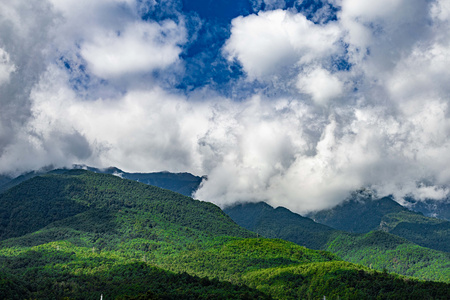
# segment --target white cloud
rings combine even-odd
[[[316,25],[301,14],[296,14],[283,10],[274,10],[276,11],[261,12],[257,15],[252,15],[245,17],[238,17],[232,21],[231,35],[223,49],[230,60],[237,59],[243,66],[250,79],[258,79],[275,74],[284,68],[298,64],[304,64],[323,59],[335,54],[339,49],[336,44],[340,37],[341,32],[336,24],[330,23],[326,25]]]
[[[15,65],[11,62],[9,54],[4,50],[0,48],[0,86],[1,84],[9,82],[10,78],[10,74],[16,70],[16,69]]]
[[[347,0],[343,0],[341,4],[341,10],[338,16],[343,30],[347,33],[344,40],[349,44],[349,54],[350,60],[360,68],[364,70],[366,76],[371,76],[378,77],[383,73],[388,73],[394,68],[396,63],[402,56],[409,53],[417,41],[423,38],[428,34],[429,26],[429,1],[423,0],[365,1]]]
[[[313,98],[314,102],[320,105],[326,105],[331,99],[342,96],[344,85],[337,76],[332,74],[328,71],[322,68],[316,68],[308,72],[308,71],[300,74],[298,78],[297,85],[298,89],[302,92],[308,94]]]
[[[220,97],[208,87],[194,93],[177,91],[174,85],[164,89],[148,73],[161,69],[170,76],[173,66],[178,65],[181,48],[187,37],[182,15],[177,21],[146,22],[138,16],[138,4],[134,1],[52,1],[53,7],[44,1],[18,1],[0,1],[0,102],[0,169],[4,172],[20,172],[52,164],[56,166],[84,163],[100,167],[116,166],[127,171],[187,171],[210,177],[196,195],[200,199],[223,205],[246,200],[263,200],[301,212],[328,207],[344,199],[348,192],[361,187],[374,187],[380,194],[413,195],[419,199],[444,197],[449,194],[450,178],[450,122],[449,111],[450,49],[448,1],[404,0],[371,2],[344,0],[337,20],[323,25],[314,24],[298,13],[278,10],[237,18],[232,22],[231,35],[224,48],[228,58],[238,60],[249,77],[235,80],[237,86],[251,85],[248,80],[257,79],[266,85],[251,96],[239,101]],[[77,83],[75,66],[87,65],[84,76],[93,80],[84,86]],[[336,57],[349,59],[352,65],[341,69],[334,65]],[[284,84],[283,95],[277,95],[276,83]],[[61,62],[61,56],[72,64],[70,71]],[[98,84],[94,75],[108,79],[107,83]],[[88,96],[76,89],[80,86],[88,90]]]
[[[123,1],[117,0],[85,1],[62,1],[52,0],[56,10],[62,15],[63,20],[58,24],[60,28],[57,43],[61,52],[70,57],[74,51],[78,51],[75,47],[79,44],[79,54],[87,63],[89,69],[93,74],[102,78],[108,79],[131,75],[135,73],[150,73],[159,69],[163,69],[176,62],[181,51],[180,45],[186,42],[186,31],[181,16],[177,23],[171,20],[164,20],[160,22],[141,20],[139,14],[139,4],[132,0]]]
[[[107,78],[121,76],[131,73],[136,73],[151,72],[157,69],[162,69],[176,62],[181,52],[180,44],[185,41],[185,31],[172,21],[166,21],[161,24],[155,23],[146,23],[142,22],[129,24],[123,31],[117,32],[112,31],[97,34],[93,41],[83,43],[80,52],[82,56],[88,63],[89,67],[95,75],[103,78]]]

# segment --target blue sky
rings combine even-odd
[[[207,175],[209,179],[196,194],[196,198],[224,206],[237,201],[266,201],[273,205],[282,205],[301,213],[336,205],[352,191],[364,187],[373,188],[380,195],[393,194],[400,203],[404,197],[441,200],[448,197],[450,181],[450,139],[450,84],[450,3],[445,0],[382,0],[369,3],[357,0],[234,0],[167,0],[44,0],[0,0],[0,173],[13,175],[50,165],[61,167],[77,163],[100,167],[116,166],[127,171],[151,172],[164,170]]]

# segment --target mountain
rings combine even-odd
[[[38,175],[43,173],[44,172],[32,171],[34,172],[30,172],[26,173],[14,178],[12,178],[8,176],[1,176],[0,181],[0,193],[10,188]]]
[[[0,187],[12,180],[12,178],[8,176],[4,175],[0,175]]]
[[[72,170],[64,172],[36,176],[0,194],[0,283],[0,298],[11,298],[11,290],[17,291],[15,298],[52,299],[97,299],[102,295],[107,299],[210,299],[272,299],[326,298],[426,298],[443,299],[448,295],[450,284],[435,282],[425,282],[373,270],[343,261],[331,252],[311,250],[284,240],[260,238],[235,223],[215,205],[195,200],[167,190],[106,174],[100,174],[82,170]]]
[[[392,197],[377,198],[372,194],[368,194],[364,192],[360,192],[354,194],[351,198],[339,205],[333,208],[313,213],[309,215],[314,221],[324,224],[337,229],[355,233],[367,233],[373,230],[382,230],[404,238],[421,246],[441,251],[450,252],[450,221],[427,217],[419,213],[411,211],[394,201]]]
[[[405,198],[406,206],[410,209],[414,211],[422,213],[426,216],[431,217],[442,219],[450,221],[450,200],[449,198],[438,200],[423,200],[419,201],[412,198]]]
[[[201,177],[193,175],[189,173],[153,172],[155,173],[128,173],[114,167],[103,169],[95,168],[83,165],[74,165],[73,169],[79,169],[91,171],[97,173],[109,174],[155,186],[176,192],[186,196],[191,196],[199,187],[202,181],[206,176]],[[52,169],[52,167],[48,167],[38,171],[34,171],[23,174],[15,178],[3,175],[0,175],[0,193],[33,177],[49,173],[50,174],[59,174],[64,173],[71,169]]]
[[[265,237],[272,238],[280,238],[310,248],[329,251],[336,254],[345,260],[380,270],[384,269],[400,274],[412,276],[422,279],[443,281],[450,282],[450,253],[442,252],[418,246],[402,238],[383,231],[374,231],[367,234],[352,234],[334,229],[325,225],[317,223],[310,219],[299,215],[281,207],[275,208],[263,202],[249,203],[234,205],[223,210],[238,224]]]
[[[387,270],[399,274],[416,277],[425,280],[433,280],[437,281],[450,282],[450,253],[435,250],[419,246],[395,235],[380,231],[373,231],[366,234],[341,234],[337,236],[327,244],[325,250],[332,252],[347,261],[364,265],[379,270]]]
[[[238,226],[216,206],[210,203],[198,201],[171,191],[105,174],[98,174],[82,170],[70,170],[62,174],[49,174],[37,176],[10,189],[0,195],[0,240],[19,236],[36,231],[52,223],[62,220],[73,220],[75,227],[81,224],[77,219],[85,216],[100,219],[105,225],[117,218],[122,218],[123,213],[131,211],[134,218],[141,218],[143,230],[153,228],[152,223],[157,221],[165,226],[184,225],[189,224],[192,230],[200,230],[209,234],[227,234],[232,236],[249,237],[254,235]],[[210,227],[214,223],[214,228]]]
[[[201,183],[208,176],[196,176],[189,173],[153,172],[155,173],[127,173],[115,167],[111,167],[103,169],[90,167],[85,165],[74,165],[73,168],[78,169],[84,169],[98,173],[102,173],[114,175],[167,189],[180,193],[186,196],[192,196],[195,191],[199,188]],[[407,208],[416,212],[422,213],[426,216],[442,219],[450,221],[450,199],[418,201],[412,198],[405,198],[405,203]],[[53,173],[61,171],[61,170],[52,170],[51,166],[38,171],[34,171],[26,173],[14,178],[4,175],[0,175],[0,193],[22,182],[35,176],[49,172]],[[65,168],[63,171],[68,171]]]
[[[144,173],[128,173],[114,167],[103,169],[94,168],[80,165],[76,165],[73,167],[77,169],[79,168],[84,169],[98,173],[101,173],[115,175],[123,178],[132,180],[170,190],[190,197],[199,187],[205,176],[201,177],[193,175],[189,173],[173,173],[165,171],[164,172]]]
[[[245,203],[227,207],[223,211],[228,215],[238,224],[243,227],[259,234],[265,237],[284,239],[312,249],[322,250],[332,236],[336,235],[339,231],[325,225],[317,223],[310,219],[294,213],[283,207],[274,208],[262,201],[257,203]]]

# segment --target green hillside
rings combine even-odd
[[[93,232],[100,230],[116,234],[125,234],[129,233],[138,236],[146,236],[150,234],[157,234],[168,227],[184,226],[198,235],[229,235],[243,237],[254,236],[250,232],[238,226],[216,206],[210,203],[198,201],[174,192],[120,178],[112,175],[98,174],[81,170],[72,170],[60,175],[43,175],[35,177],[19,185],[14,187],[0,195],[0,240],[18,236],[36,231],[58,220],[64,220],[76,227],[83,223],[79,219],[85,219],[87,223],[86,228],[80,228]],[[90,227],[97,226],[99,220],[101,224],[98,229]],[[134,222],[131,227],[130,221]]]
[[[333,208],[317,212],[309,216],[317,222],[324,224],[337,229],[355,233],[367,233],[373,230],[382,230],[404,238],[421,246],[441,251],[450,252],[450,221],[427,217],[419,213],[413,212],[395,202],[392,197],[386,197],[379,199],[372,197],[374,196],[366,197],[358,195],[354,195],[354,197]]]
[[[380,270],[386,270],[400,274],[416,277],[422,279],[450,282],[450,253],[442,252],[422,247],[397,236],[381,231],[374,231],[367,234],[349,234],[315,222],[308,218],[303,217],[284,208],[274,208],[265,203],[260,202],[235,205],[224,210],[235,222],[246,228],[269,238],[280,238],[310,248],[326,250],[336,254],[347,261],[364,265],[368,267]],[[391,224],[395,225],[393,220]]]
[[[365,233],[379,228],[383,218],[388,214],[392,214],[402,212],[407,212],[408,210],[396,202],[390,197],[386,197],[379,199],[374,199],[371,197],[362,197],[358,195],[353,195],[353,198],[350,199],[333,208],[313,213],[309,215],[316,222],[327,225],[331,227],[353,233]]]
[[[132,180],[170,190],[186,196],[191,196],[199,187],[204,177],[195,176],[189,173],[154,172],[152,173],[131,173],[125,172],[117,168],[113,167],[102,169],[90,167],[83,165],[74,165],[73,170],[86,170],[94,172],[119,176],[123,178]],[[0,175],[0,193],[9,189],[27,180],[40,175],[49,174],[65,174],[70,169],[52,169],[52,167],[48,167],[40,170],[26,173],[14,178],[4,175]]]
[[[356,263],[380,270],[386,269],[390,272],[411,276],[423,279],[447,282],[450,282],[450,253],[438,251],[413,244],[402,238],[380,231],[374,231],[366,234],[354,235],[343,234],[338,236],[327,244],[326,250],[335,253],[347,261]]]
[[[90,171],[107,174],[118,175],[123,178],[132,180],[170,190],[186,196],[191,196],[199,187],[203,179],[203,177],[196,176],[189,173],[154,172],[152,173],[131,173],[125,172],[117,168],[113,167],[102,169],[76,165],[75,168],[85,168]]]
[[[243,285],[239,286],[226,282],[193,276],[183,273],[176,273],[164,270],[140,260],[132,259],[115,252],[94,250],[84,247],[78,247],[68,242],[61,241],[49,243],[30,248],[3,248],[0,252],[0,262],[3,270],[9,270],[9,274],[0,273],[0,299],[100,299],[101,294],[106,299],[114,299],[119,297],[147,295],[151,299],[208,299],[212,297],[216,299],[269,299],[268,295]]]
[[[102,293],[106,299],[261,299],[272,297],[278,299],[316,299],[337,297],[355,299],[420,298],[444,299],[449,293],[450,285],[436,282],[423,282],[375,271],[355,264],[344,262],[329,252],[311,250],[286,241],[261,238],[237,225],[215,205],[191,199],[176,193],[114,176],[83,171],[69,171],[65,173],[39,176],[24,182],[0,195],[1,219],[0,266],[0,298],[73,299],[98,299]]]
[[[323,249],[328,242],[338,231],[328,226],[317,223],[310,219],[294,213],[283,207],[274,208],[262,201],[257,203],[251,203],[239,204],[225,208],[224,212],[230,216],[235,222],[241,226],[266,237],[273,238],[278,238],[290,241],[309,248],[318,250]]]

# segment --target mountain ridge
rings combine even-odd
[[[361,266],[346,262],[330,252],[312,250],[283,240],[262,238],[237,225],[214,204],[199,201],[167,190],[106,174],[100,174],[82,170],[74,170],[59,174],[47,174],[28,180],[0,195],[0,204],[8,197],[16,199],[15,203],[0,215],[3,226],[2,233],[8,233],[0,243],[0,266],[6,282],[18,284],[17,289],[25,288],[30,298],[49,299],[68,297],[79,299],[97,299],[102,291],[106,298],[125,297],[152,297],[153,292],[162,297],[161,290],[144,278],[155,278],[152,274],[169,274],[151,268],[155,267],[178,274],[173,279],[180,282],[178,293],[169,277],[167,285],[173,297],[185,297],[189,299],[208,298],[208,291],[221,290],[224,295],[232,292],[236,284],[244,287],[242,291],[233,295],[248,299],[267,298],[286,299],[334,297],[363,298],[385,295],[392,297],[403,295],[427,295],[434,298],[442,298],[447,294],[450,285],[436,282],[423,282],[393,274],[386,274]],[[38,202],[44,207],[48,204],[59,203],[64,200],[82,206],[82,212],[66,217],[44,214],[51,209],[44,209],[36,215],[49,220],[38,225],[26,222],[35,216],[31,208]],[[15,221],[24,223],[20,234],[12,234],[11,215],[20,218]],[[191,288],[195,290],[197,296],[188,296]],[[14,215],[19,209],[31,212]],[[182,282],[194,282],[195,286],[188,286]],[[219,299],[226,298],[216,294]]]
[[[419,246],[401,237],[382,231],[373,231],[363,234],[350,233],[321,224],[292,212],[285,208],[280,207],[274,208],[267,203],[252,203],[240,204],[223,209],[236,223],[263,236],[270,238],[279,238],[290,241],[309,248],[329,251],[336,254],[347,261],[360,264],[380,270],[386,269],[390,271],[423,279],[431,279],[450,282],[450,253],[435,250]]]

